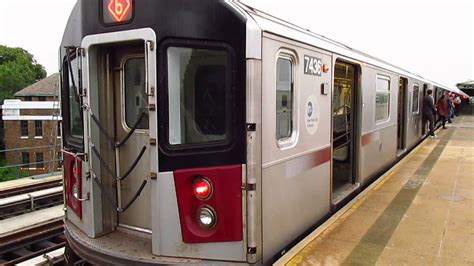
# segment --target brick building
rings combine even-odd
[[[7,165],[19,165],[20,168],[30,174],[41,174],[58,170],[59,165],[57,161],[60,157],[60,148],[61,140],[59,124],[60,118],[59,114],[60,105],[58,100],[59,84],[59,74],[54,74],[29,86],[19,91],[13,96],[17,99],[5,100],[2,107],[2,117],[4,121],[5,141],[5,154]]]

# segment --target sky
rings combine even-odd
[[[242,0],[245,3],[317,33],[345,44],[427,78],[448,86],[453,86],[457,83],[474,79],[474,2],[469,0],[377,0],[351,0]],[[68,17],[76,1],[72,0],[0,0],[0,44],[12,47],[21,47],[33,54],[36,60],[46,68],[48,75],[58,71],[58,50]]]

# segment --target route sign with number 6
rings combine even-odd
[[[133,4],[133,0],[102,0],[103,4],[103,21],[105,24],[122,23],[129,22],[132,18]]]

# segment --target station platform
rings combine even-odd
[[[38,175],[27,177],[22,178],[8,181],[0,182],[0,192],[4,190],[15,189],[15,188],[28,186],[35,185],[39,185],[43,183],[54,181],[63,179],[62,178],[62,173],[58,172],[54,172],[56,173]]]
[[[274,265],[474,265],[474,118],[473,107],[466,106],[464,115],[455,118],[453,123],[448,125],[448,129],[438,129],[436,139],[427,138],[409,154],[363,192],[279,259]]]

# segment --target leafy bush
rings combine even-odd
[[[28,173],[18,168],[18,169],[14,167],[10,167],[6,168],[0,168],[0,182],[2,182],[12,180],[19,178],[25,177],[29,175]],[[0,160],[0,167],[2,167],[7,166],[7,165],[3,159],[1,162]]]

